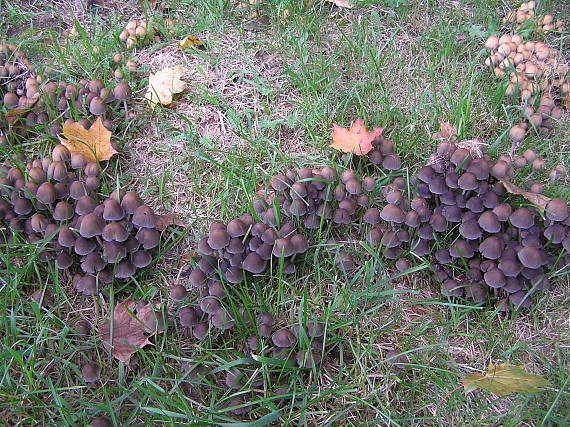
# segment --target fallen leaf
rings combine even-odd
[[[333,123],[332,142],[331,147],[343,152],[352,153],[356,155],[364,155],[368,153],[373,149],[372,141],[383,133],[384,128],[378,127],[370,131],[367,130],[362,119],[355,120],[350,128],[343,128]]]
[[[339,7],[346,8],[353,8],[354,6],[350,1],[346,0],[326,0],[329,2]]]
[[[145,328],[144,319],[154,308],[149,304],[139,304],[135,312],[136,303],[129,297],[122,302],[116,305],[113,316],[113,331],[111,339],[111,322],[109,321],[103,324],[99,329],[99,336],[102,341],[105,348],[112,353],[114,357],[128,365],[131,356],[139,349],[151,343],[144,332]]]
[[[526,199],[533,204],[542,209],[545,209],[547,204],[549,203],[551,199],[541,194],[534,193],[525,191],[511,182],[504,180],[499,181],[505,188],[509,193],[523,196]]]
[[[185,49],[190,47],[195,46],[199,47],[204,45],[205,44],[200,38],[193,36],[190,35],[185,37],[180,41],[178,45],[179,49]]]
[[[186,82],[182,81],[181,78],[187,70],[183,66],[178,65],[173,67],[167,68],[149,76],[149,85],[145,97],[145,98],[153,109],[158,104],[167,105],[171,104],[173,99],[173,94],[182,92],[186,87]]]
[[[499,396],[504,396],[512,393],[531,392],[538,392],[542,389],[551,385],[547,379],[540,375],[532,374],[525,371],[522,367],[505,363],[496,365],[490,362],[486,373],[483,374],[477,373],[466,374],[462,379],[462,383],[466,394],[478,388],[480,388]]]
[[[157,215],[157,221],[155,227],[156,230],[163,232],[169,226],[173,225],[181,227],[186,227],[186,225],[176,214],[168,213],[170,214]]]
[[[440,122],[440,131],[431,136],[434,139],[438,139],[445,142],[455,142],[457,135],[457,131],[456,127],[452,125],[448,122]]]
[[[62,134],[59,138],[61,143],[68,148],[71,153],[80,153],[89,162],[109,160],[114,155],[118,153],[111,144],[111,132],[104,125],[100,117],[86,130],[80,123],[76,122],[68,124],[63,124]]]

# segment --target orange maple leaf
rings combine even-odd
[[[370,152],[373,148],[372,141],[383,133],[384,128],[378,127],[372,130],[367,130],[362,119],[355,120],[350,128],[343,128],[334,124],[332,135],[333,142],[330,146],[335,149],[340,151],[357,155],[364,155]]]

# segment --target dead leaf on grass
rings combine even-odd
[[[456,127],[452,125],[448,122],[440,122],[440,131],[432,135],[432,138],[440,140],[444,142],[452,142],[456,141],[457,131]]]
[[[549,203],[551,199],[541,194],[534,193],[525,191],[511,182],[504,180],[499,181],[505,188],[509,193],[522,196],[530,202],[540,208],[545,209],[547,204]]]
[[[182,227],[186,227],[186,224],[175,214],[170,213],[162,215],[157,215],[157,221],[155,227],[159,232],[163,232],[168,227],[172,225]]]
[[[178,45],[179,49],[185,49],[193,46],[200,47],[204,46],[205,43],[199,38],[198,37],[189,35],[185,37],[180,41]]]
[[[123,362],[128,366],[130,358],[140,348],[142,348],[151,343],[145,333],[145,319],[153,310],[152,304],[137,304],[129,297],[122,302],[116,305],[113,316],[113,329],[111,338],[111,321],[104,323],[99,329],[99,336],[103,342],[104,347],[111,352],[114,357]],[[135,305],[137,307],[135,313]]]
[[[354,6],[350,1],[346,0],[326,0],[331,3],[332,3],[337,6],[343,8],[353,8]]]
[[[364,155],[370,152],[373,148],[372,141],[383,133],[384,128],[378,127],[370,131],[367,130],[362,119],[355,120],[350,128],[343,128],[334,124],[332,135],[333,142],[330,146],[335,149],[340,151],[357,155]]]
[[[86,130],[80,123],[76,122],[68,124],[63,124],[62,134],[59,138],[61,143],[68,148],[71,153],[80,153],[89,162],[109,160],[114,155],[118,153],[111,144],[111,132],[104,125],[100,117]]]
[[[186,87],[186,82],[182,81],[181,78],[186,72],[185,68],[179,65],[167,68],[149,76],[149,85],[146,93],[145,98],[153,109],[157,104],[168,105],[172,103],[173,97],[174,94],[182,92]]]
[[[490,362],[486,373],[482,374],[478,373],[473,373],[465,375],[462,379],[462,383],[466,394],[479,388],[483,389],[499,396],[503,396],[514,393],[535,392],[540,392],[542,389],[551,385],[549,381],[542,376],[526,372],[522,367],[506,363],[495,365]]]

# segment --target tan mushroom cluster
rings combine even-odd
[[[34,74],[35,70],[33,66],[20,49],[14,44],[0,44],[0,94],[4,95],[5,93],[10,92],[15,93],[18,97],[25,94],[26,84],[25,86],[26,79]]]
[[[132,18],[126,25],[124,29],[119,35],[119,39],[125,42],[127,49],[131,49],[142,46],[146,44],[155,38],[155,32],[152,26],[144,19],[137,20]]]
[[[53,150],[51,157],[21,163],[16,166],[3,165],[0,169],[0,217],[2,225],[0,238],[4,244],[23,240],[36,244],[41,248],[39,259],[43,261],[56,260],[58,269],[77,273],[73,279],[74,287],[81,295],[95,295],[98,287],[109,283],[114,279],[124,279],[133,276],[137,269],[147,267],[152,261],[150,250],[159,245],[160,233],[155,227],[157,219],[152,209],[146,205],[136,193],[126,193],[121,190],[114,190],[106,200],[96,193],[101,186],[101,171],[97,163],[87,163],[81,154],[71,154],[64,145],[58,145]]]
[[[490,55],[485,61],[486,65],[493,67],[495,75],[506,78],[510,80],[505,92],[507,96],[515,98],[524,107],[524,120],[511,129],[510,137],[513,142],[517,143],[523,140],[528,132],[533,129],[548,137],[553,126],[553,121],[561,118],[564,112],[561,106],[570,107],[570,68],[557,49],[550,48],[545,42],[524,41],[520,34],[505,34],[500,36],[490,36],[484,45],[490,51]]]
[[[516,23],[516,28],[520,29],[526,21],[534,20],[536,23],[538,31],[546,33],[552,31],[564,31],[565,29],[561,20],[555,20],[552,14],[548,14],[541,16],[537,16],[535,11],[536,5],[536,1],[532,0],[533,1],[524,2],[515,10],[510,10],[502,20],[503,23]]]

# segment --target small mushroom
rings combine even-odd
[[[81,369],[82,375],[86,383],[93,383],[99,381],[100,377],[101,370],[100,365],[94,362],[91,362],[84,365]]]

